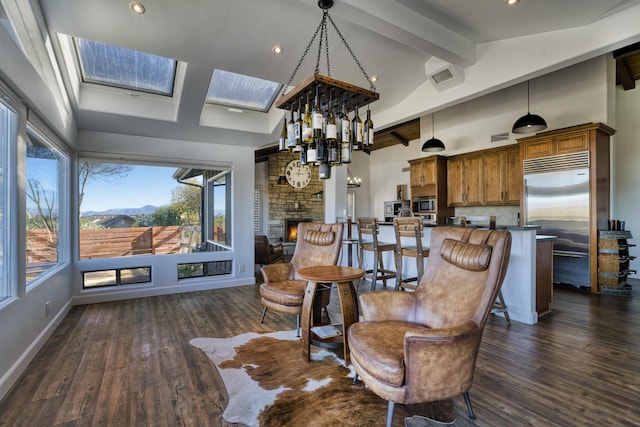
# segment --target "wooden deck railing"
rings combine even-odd
[[[200,243],[200,227],[162,226],[152,227],[117,228],[110,229],[80,230],[80,259],[106,258],[135,255],[156,254],[171,254],[192,252]],[[55,235],[52,242],[48,233],[44,230],[28,230],[27,235],[27,264],[57,262],[57,243]],[[216,229],[216,237],[224,239],[224,233]]]

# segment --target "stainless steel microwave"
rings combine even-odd
[[[418,199],[414,199],[413,204],[413,209],[414,213],[419,213],[434,212],[436,209],[436,199],[432,198],[422,198]]]

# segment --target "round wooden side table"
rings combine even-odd
[[[332,348],[343,345],[344,351],[344,362],[347,367],[349,363],[349,352],[347,338],[347,332],[350,325],[358,321],[359,315],[358,300],[353,281],[359,279],[365,275],[364,271],[359,268],[343,266],[315,266],[301,269],[296,273],[300,278],[308,281],[303,302],[301,316],[301,326],[302,332],[301,341],[303,358],[308,362],[310,361],[310,344]],[[342,331],[341,335],[325,338],[321,338],[311,330],[319,321],[320,307],[314,307],[318,304],[316,300],[317,290],[322,286],[330,288],[335,282],[337,286],[342,317]]]

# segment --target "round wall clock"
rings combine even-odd
[[[292,187],[297,188],[302,188],[306,187],[309,183],[311,179],[311,168],[307,165],[301,165],[299,160],[291,160],[287,165],[285,171],[286,180]]]

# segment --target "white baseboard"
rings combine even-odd
[[[69,300],[62,308],[51,320],[15,363],[11,367],[0,379],[0,400],[4,398],[28,367],[31,362],[46,342],[49,339],[73,306],[73,301]]]

